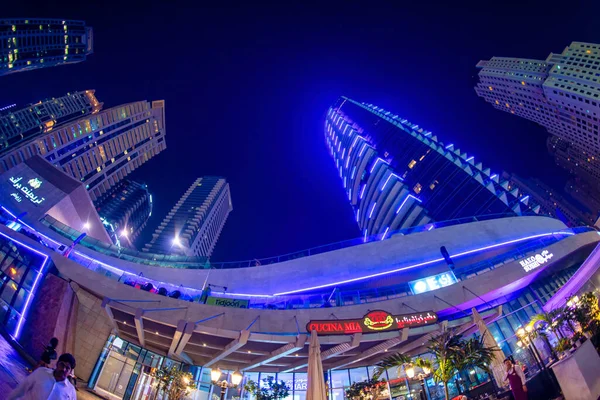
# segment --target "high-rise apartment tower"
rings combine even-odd
[[[229,185],[224,178],[220,177],[207,176],[196,179],[168,214],[156,230],[151,241],[145,245],[143,251],[154,253],[210,257],[229,214],[232,210],[232,205]]]
[[[132,171],[166,148],[165,137],[165,102],[160,100],[151,102],[139,101],[99,111],[101,105],[96,102],[92,104],[92,114],[86,115],[84,108],[81,118],[59,125],[50,126],[24,139],[15,146],[10,146],[4,151],[0,151],[0,174],[38,153],[41,156],[69,175],[83,183],[90,194],[91,199],[95,201],[116,185]],[[26,112],[34,113],[34,107],[29,107]]]
[[[555,157],[557,163],[587,182],[597,190],[600,190],[600,141],[599,137],[600,99],[600,45],[591,43],[573,42],[560,54],[551,54],[544,60],[503,57],[494,57],[490,60],[480,61],[476,66],[481,69],[479,73],[479,82],[475,88],[477,94],[498,109],[533,121],[545,127],[552,136],[548,140],[548,149]]]
[[[20,19],[0,19],[0,76],[13,73],[61,65],[77,63],[85,60],[87,55],[93,53],[93,30],[82,21],[71,20],[34,18]]]

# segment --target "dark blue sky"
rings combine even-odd
[[[167,150],[133,173],[132,177],[147,183],[154,194],[155,209],[145,235],[146,239],[196,176],[223,175],[230,181],[234,207],[212,258],[219,261],[266,257],[360,236],[350,208],[324,142],[323,125],[325,110],[342,94],[389,109],[460,147],[497,172],[503,170],[540,178],[560,189],[567,178],[547,153],[545,146],[546,131],[533,123],[494,109],[474,94],[477,61],[495,56],[544,58],[551,52],[560,52],[572,41],[600,42],[600,30],[592,15],[599,15],[598,1],[573,1],[554,8],[550,2],[445,2],[416,5],[397,5],[405,2],[355,2],[318,4],[245,3],[218,8],[190,7],[183,2],[122,1],[64,2],[64,6],[52,8],[49,1],[29,1],[3,9],[3,17],[54,17],[86,20],[94,29],[96,51],[85,63],[12,75],[0,79],[0,107],[14,102],[22,104],[76,90],[95,89],[97,97],[107,107],[138,100],[166,99]]]

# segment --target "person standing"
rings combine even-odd
[[[506,358],[504,362],[506,369],[507,375],[504,381],[508,381],[515,400],[528,400],[526,381],[525,376],[521,367],[515,366],[510,358]]]
[[[66,353],[59,356],[56,366],[54,370],[44,367],[37,368],[33,373],[28,376],[8,395],[7,400],[76,400],[76,390],[67,378],[71,372],[75,367],[75,359],[70,353]]]
[[[49,345],[45,349],[39,361],[34,370],[40,367],[50,368],[51,361],[56,359],[57,357],[56,347],[58,346],[58,339],[54,337],[50,340]]]

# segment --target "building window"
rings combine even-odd
[[[408,164],[408,168],[410,169],[414,168],[415,164],[416,166],[417,161],[415,160],[410,160],[412,161]]]
[[[418,194],[420,193],[422,189],[422,185],[419,183],[417,183],[414,187],[414,189],[413,187],[415,193]]]

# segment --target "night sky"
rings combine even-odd
[[[474,94],[477,61],[497,55],[545,59],[550,52],[560,53],[572,41],[600,42],[597,17],[600,7],[597,1],[571,1],[555,7],[549,2],[492,2],[407,5],[402,2],[355,2],[318,4],[254,3],[208,8],[187,6],[184,2],[128,1],[63,2],[63,6],[53,8],[50,1],[12,1],[3,4],[2,17],[46,17],[84,20],[94,28],[95,50],[85,63],[11,75],[0,79],[0,107],[14,103],[21,105],[78,90],[93,89],[106,108],[138,100],[166,99],[167,150],[135,171],[130,177],[148,183],[156,206],[144,235],[147,240],[158,224],[196,177],[204,175],[225,175],[231,186],[233,208],[212,258],[217,261],[250,259],[277,255],[360,236],[352,211],[324,142],[323,123],[326,110],[340,94],[383,107],[436,134],[443,142],[452,143],[497,173],[502,170],[542,179],[560,190],[568,178],[545,151],[546,130],[532,122],[496,110]]]

